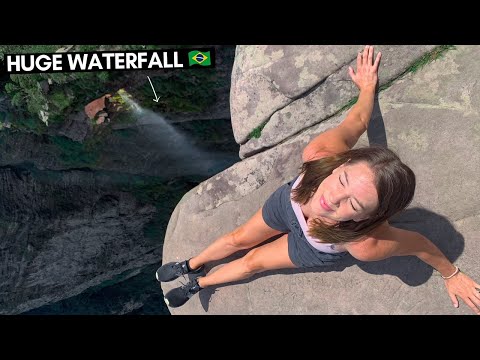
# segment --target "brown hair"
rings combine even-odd
[[[357,222],[352,220],[340,222],[332,226],[324,223],[319,219],[314,219],[308,233],[322,243],[332,243],[351,242],[360,240],[369,232],[398,212],[406,208],[413,198],[415,190],[415,176],[412,170],[400,160],[398,156],[391,150],[378,146],[354,149],[328,157],[306,162],[302,166],[303,177],[298,187],[293,190],[293,200],[298,203],[306,204],[316,191],[323,180],[329,176],[335,168],[345,163],[352,164],[363,162],[367,163],[374,174],[379,204],[375,212],[367,219]]]

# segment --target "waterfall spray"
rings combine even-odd
[[[162,116],[148,109],[143,108],[136,102],[132,98],[127,92],[123,91],[119,93],[122,98],[136,117],[137,126],[144,137],[151,145],[152,149],[152,157],[162,157],[162,167],[169,173],[175,173],[179,175],[194,175],[211,176],[233,163],[231,158],[219,153],[210,153],[203,150],[194,145],[192,141],[187,138],[186,135],[179,131]]]

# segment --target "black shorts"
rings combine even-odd
[[[278,188],[267,200],[262,208],[262,216],[266,224],[272,228],[283,232],[288,233],[288,252],[290,259],[294,265],[301,268],[330,265],[345,257],[349,253],[345,252],[331,254],[320,251],[312,246],[307,240],[304,235],[291,204],[290,199],[291,190],[296,178]]]

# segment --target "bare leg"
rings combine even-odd
[[[237,251],[253,247],[274,236],[283,233],[271,228],[264,221],[262,215],[262,208],[255,213],[255,215],[242,225],[235,230],[221,237],[216,240],[198,255],[190,259],[189,264],[190,268],[195,269],[208,262],[225,258]]]
[[[247,278],[256,273],[268,270],[287,268],[293,268],[297,267],[291,261],[288,254],[288,246],[287,233],[277,240],[254,249],[241,258],[231,262],[223,266],[218,270],[204,277],[199,277],[198,280],[200,287],[204,287],[241,280]]]

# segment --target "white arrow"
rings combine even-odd
[[[161,97],[158,97],[156,93],[153,85],[149,77],[148,75],[147,77],[149,81],[155,96],[155,99],[152,100],[156,102],[158,103],[158,102],[160,98]]]

